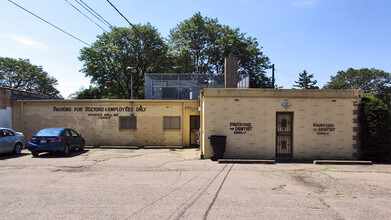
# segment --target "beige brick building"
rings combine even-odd
[[[13,129],[23,132],[26,137],[30,137],[43,128],[52,127],[70,127],[80,132],[85,138],[87,145],[100,146],[110,145],[119,146],[184,146],[186,147],[197,144],[199,125],[198,101],[184,100],[134,100],[134,117],[130,117],[130,100],[37,100],[31,101],[21,100],[12,102]]]
[[[12,124],[13,129],[24,133],[27,139],[43,128],[52,127],[71,127],[82,133],[86,140],[86,145],[101,146],[180,146],[187,147],[200,145],[200,153],[202,158],[211,158],[212,150],[208,136],[213,135],[222,135],[227,136],[225,158],[244,158],[271,159],[288,158],[297,160],[318,159],[357,159],[360,145],[359,141],[358,107],[364,92],[360,90],[303,90],[212,88],[206,88],[201,92],[199,100],[134,100],[134,118],[130,113],[130,100],[29,100],[3,101],[9,98],[9,92],[1,95],[2,101],[1,109],[8,119]]]
[[[364,91],[354,90],[286,90],[264,89],[205,89],[200,96],[201,120],[201,155],[205,158],[210,158],[212,151],[208,138],[211,135],[222,135],[227,136],[225,158],[250,158],[267,159],[290,158],[298,160],[315,159],[357,159],[359,146],[358,139],[358,106]]]

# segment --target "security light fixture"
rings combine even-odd
[[[286,98],[282,104],[283,107],[287,108],[291,106],[291,105],[288,101]]]

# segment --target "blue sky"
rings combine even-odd
[[[345,70],[349,68],[375,68],[391,72],[391,0],[220,0],[134,0],[130,1],[110,0],[133,24],[144,24],[149,22],[156,27],[163,37],[168,37],[169,31],[184,20],[199,12],[204,16],[218,19],[221,24],[228,25],[232,28],[240,28],[241,32],[257,39],[265,55],[276,65],[276,83],[286,89],[290,89],[298,78],[298,74],[304,70],[314,75],[320,87],[330,80],[330,76],[336,75],[339,70]],[[0,56],[7,57],[29,59],[32,64],[39,65],[47,72],[58,80],[58,87],[64,99],[82,87],[88,87],[90,79],[81,72],[82,64],[78,59],[80,51],[85,45],[27,13],[7,0],[0,0]],[[101,29],[69,5],[67,1],[83,10],[74,0],[11,0],[89,44],[93,43],[98,35],[104,33]],[[129,26],[126,22],[109,4],[106,0],[82,0],[114,26]],[[102,23],[98,23],[107,30],[110,30]]]

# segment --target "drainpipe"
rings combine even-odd
[[[204,159],[204,125],[203,107],[204,91],[202,90],[201,89],[199,99],[200,117],[200,133],[199,137],[200,145],[200,158],[203,159]]]
[[[181,126],[182,130],[181,128],[182,136],[182,146],[184,146],[184,128],[185,130],[184,125],[184,111],[185,107],[186,107],[184,102],[182,100],[182,121],[181,119],[182,128]]]

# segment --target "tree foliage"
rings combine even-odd
[[[317,83],[317,80],[312,80],[312,79],[314,76],[314,74],[308,74],[306,70],[305,70],[301,73],[299,73],[299,80],[294,82],[297,84],[293,85],[293,87],[294,87],[302,89],[319,89],[319,87],[314,85],[318,84]]]
[[[6,87],[19,90],[38,93],[48,95],[52,97],[61,97],[59,91],[55,87],[57,84],[57,80],[53,77],[49,76],[49,74],[43,70],[42,66],[32,65],[28,59],[17,59],[5,57],[0,57],[0,86]]]
[[[86,89],[82,88],[78,91],[70,95],[70,98],[73,99],[101,99],[107,97],[107,93],[106,91],[102,91],[102,89],[98,87],[96,87],[88,86],[90,87]]]
[[[361,89],[365,91],[365,93],[373,93],[384,102],[388,105],[390,105],[391,99],[391,77],[390,73],[380,70],[374,68],[370,69],[367,68],[357,69],[350,68],[346,71],[339,71],[337,75],[331,77],[331,81],[324,86],[325,89]]]
[[[133,92],[135,98],[144,98],[144,73],[152,73],[163,72],[167,67],[166,63],[168,62],[167,54],[168,48],[163,39],[154,27],[149,24],[145,25],[137,25],[131,28],[113,28],[110,33],[105,33],[99,36],[96,42],[93,43],[91,47],[86,47],[81,50],[80,60],[84,62],[82,71],[87,77],[91,77],[91,83],[100,89],[93,92],[102,91],[106,92],[101,97],[110,98],[130,98],[131,90],[131,77],[126,70],[129,66],[133,75]]]
[[[217,19],[212,19],[207,17],[203,17],[201,13],[197,13],[189,19],[182,22],[170,31],[169,42],[171,48],[171,52],[175,58],[175,64],[173,67],[173,72],[192,73],[209,73],[220,74],[224,72],[224,58],[232,54],[238,57],[238,69],[239,74],[248,74],[250,77],[250,87],[272,87],[271,79],[265,76],[265,70],[269,68],[269,58],[264,55],[256,39],[251,37],[248,37],[238,29],[233,29],[228,26],[219,24]]]
[[[207,73],[222,74],[224,70],[224,58],[232,54],[238,57],[239,74],[248,74],[250,78],[250,87],[257,88],[261,87],[266,88],[272,87],[271,79],[265,75],[265,70],[269,68],[269,58],[263,55],[255,38],[247,37],[237,29],[232,29],[227,26],[219,24],[217,20],[204,17],[197,13],[193,17],[182,22],[170,31],[169,39],[165,41],[153,26],[149,24],[128,28],[113,28],[110,33],[105,33],[99,36],[96,42],[90,47],[83,48],[79,59],[84,62],[82,71],[87,77],[91,77],[91,83],[95,86],[83,91],[78,91],[74,97],[129,98],[131,90],[130,77],[125,68],[130,67],[134,77],[134,94],[136,98],[144,98],[144,73]]]
[[[388,107],[379,99],[373,96],[368,95],[362,99],[362,104],[360,120],[361,130],[361,137],[362,155],[363,159],[377,161],[391,161],[391,119]]]

